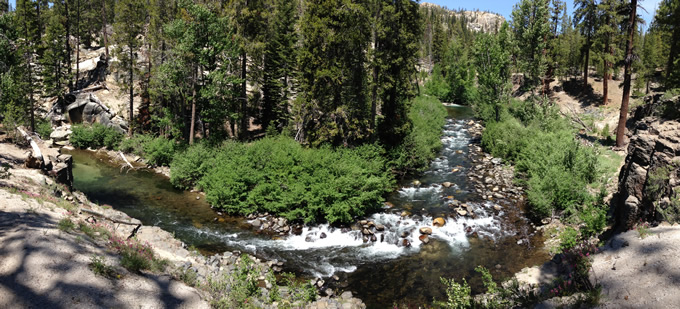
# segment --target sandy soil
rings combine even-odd
[[[650,234],[642,239],[638,231],[632,230],[618,235],[611,239],[600,254],[594,256],[593,268],[591,276],[591,281],[602,285],[602,299],[600,303],[600,308],[677,308],[680,303],[680,226],[676,225],[672,226],[666,224],[658,227],[649,229]]]

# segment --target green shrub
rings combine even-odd
[[[471,308],[472,304],[471,289],[464,278],[461,283],[456,283],[454,279],[440,278],[441,282],[446,286],[447,301],[443,302],[435,302],[435,304],[443,308],[452,309],[462,309]]]
[[[153,137],[149,135],[140,134],[123,140],[122,141],[117,149],[127,153],[132,153],[145,158],[149,164],[153,165],[162,166],[169,165],[172,161],[174,154],[178,148],[176,142],[162,137]]]
[[[58,222],[58,229],[65,232],[69,232],[75,229],[75,223],[69,218],[64,218]]]
[[[132,272],[139,272],[142,270],[160,271],[164,270],[167,265],[168,261],[156,257],[150,245],[146,243],[142,244],[135,239],[124,239],[117,236],[111,236],[109,239],[109,247],[121,256],[121,265]]]
[[[495,123],[490,123],[483,132],[481,146],[494,156],[503,158],[509,161],[515,161],[519,155],[526,147],[529,141],[531,132],[520,123],[520,122],[513,118],[506,119],[508,120]]]
[[[36,122],[36,128],[35,126],[36,131],[43,140],[49,139],[51,134],[53,131],[50,121],[44,120],[40,120]]]
[[[173,158],[176,148],[176,144],[174,140],[170,140],[162,137],[158,137],[153,139],[149,142],[144,145],[144,156],[147,160],[149,164],[160,166],[166,165],[170,164]]]
[[[449,84],[447,83],[442,74],[440,66],[436,65],[430,78],[424,85],[424,90],[425,94],[435,97],[440,100],[445,100],[450,97],[451,91]]]
[[[236,267],[232,272],[224,272],[221,278],[208,278],[208,283],[207,288],[213,298],[210,305],[214,308],[249,308],[254,305],[251,301],[260,296],[261,292],[258,286],[258,280],[261,270],[247,255],[243,255]]]
[[[110,149],[115,149],[120,143],[123,138],[123,134],[112,128],[101,125],[97,123],[89,126],[87,125],[75,125],[72,130],[73,132],[70,137],[71,142],[75,148],[86,148],[90,147],[95,148],[106,147]]]
[[[139,134],[128,138],[123,139],[117,149],[126,153],[131,153],[139,156],[144,157],[145,153],[144,150],[144,146],[149,143],[153,140],[153,136],[143,134]]]
[[[572,227],[568,226],[562,232],[559,236],[560,242],[560,248],[561,252],[565,252],[577,246],[579,239],[579,231]]]
[[[111,279],[115,278],[119,278],[120,276],[115,270],[112,266],[106,264],[103,258],[97,255],[93,255],[90,262],[89,267],[95,274]]]
[[[527,186],[527,194],[531,215],[539,219],[549,216],[556,210],[567,210],[574,211],[591,197],[585,188],[595,180],[600,172],[598,168],[598,158],[594,150],[580,144],[574,137],[573,130],[565,120],[561,118],[550,108],[540,109],[533,108],[533,116],[523,115],[530,125],[526,125],[513,117],[507,117],[499,123],[490,123],[484,132],[482,138],[482,145],[484,149],[496,157],[500,157],[515,163],[521,177],[521,182]],[[524,112],[532,108],[524,107]]]
[[[331,223],[340,222],[349,222],[356,216],[361,216],[372,210],[378,209],[383,200],[382,195],[390,190],[393,183],[386,170],[381,147],[366,145],[353,149],[324,147],[316,149],[306,149],[290,138],[279,137],[262,139],[251,144],[227,143],[218,150],[214,160],[215,164],[207,170],[206,174],[199,182],[199,186],[205,190],[208,201],[216,207],[222,209],[228,213],[245,215],[256,212],[267,212],[281,215],[290,220],[302,219],[306,222],[324,220]]]
[[[208,170],[214,167],[215,161],[214,161],[216,152],[213,148],[209,147],[202,143],[197,143],[187,148],[186,150],[176,153],[170,165],[171,166],[170,181],[176,187],[187,190],[192,188],[197,185],[199,180],[206,174]]]
[[[445,108],[440,101],[435,98],[421,96],[414,99],[410,107],[408,115],[412,123],[413,127],[410,133],[405,138],[402,144],[398,146],[388,150],[389,166],[395,173],[402,176],[407,175],[414,175],[427,169],[431,160],[435,158],[441,149],[441,132],[446,120],[447,113]]]

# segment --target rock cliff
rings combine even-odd
[[[473,11],[467,10],[463,11],[449,10],[449,14],[458,18],[464,17],[467,21],[467,25],[468,29],[478,32],[486,32],[495,31],[505,21],[504,17],[498,14],[490,12],[478,11],[479,10]],[[420,7],[442,8],[441,6],[431,3],[423,2]]]
[[[632,126],[626,159],[619,176],[619,188],[617,197],[614,201],[617,225],[621,228],[630,229],[639,221],[674,221],[679,217],[680,201],[678,197],[680,190],[680,123],[673,112],[680,103],[680,97],[664,100],[658,97],[648,99],[647,104],[637,110],[630,122]]]

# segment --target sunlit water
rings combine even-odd
[[[494,203],[482,200],[467,183],[465,174],[470,165],[467,154],[470,137],[466,130],[465,121],[470,117],[469,109],[462,107],[448,107],[449,116],[442,135],[443,148],[440,156],[433,161],[430,169],[418,180],[422,183],[418,186],[408,183],[387,198],[395,206],[366,218],[386,227],[384,232],[376,232],[377,241],[365,243],[361,231],[343,229],[326,225],[304,228],[301,235],[293,235],[278,239],[256,232],[245,219],[217,215],[198,194],[180,191],[173,188],[167,179],[147,170],[121,172],[120,167],[107,164],[107,159],[85,151],[73,151],[75,162],[74,170],[75,188],[83,192],[93,201],[111,206],[141,220],[144,224],[157,226],[174,233],[177,238],[207,253],[237,250],[250,253],[266,259],[277,259],[285,262],[286,269],[307,277],[328,277],[334,274],[342,278],[336,287],[352,291],[370,307],[383,308],[396,304],[429,304],[433,298],[444,299],[444,289],[440,282],[440,277],[466,278],[477,291],[480,281],[474,269],[478,264],[489,268],[496,278],[507,277],[523,267],[546,260],[545,252],[535,247],[541,242],[523,217],[520,205],[505,205],[500,212],[493,210]],[[442,227],[434,228],[428,244],[422,244],[418,237],[420,227],[431,226],[435,217],[444,217],[447,223]],[[468,209],[474,212],[475,218],[454,216],[454,210],[447,204],[450,196],[469,205]],[[529,238],[529,244],[516,244],[519,238]],[[441,184],[447,181],[455,184],[447,189]],[[411,245],[407,247],[403,246],[403,239],[407,239]],[[408,211],[410,215],[402,218],[402,211]],[[406,238],[401,237],[404,232],[409,233]]]

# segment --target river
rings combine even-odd
[[[416,305],[431,303],[433,298],[442,299],[446,296],[439,277],[466,278],[476,292],[480,292],[481,278],[473,269],[479,264],[490,269],[495,278],[507,278],[524,267],[541,263],[547,259],[546,253],[540,248],[541,236],[533,231],[524,217],[521,205],[510,205],[494,212],[494,202],[482,200],[466,179],[466,173],[473,166],[468,156],[471,139],[464,125],[472,115],[467,107],[453,106],[447,107],[449,114],[442,136],[443,149],[416,185],[408,183],[387,198],[394,206],[367,218],[385,226],[385,231],[377,234],[383,241],[364,243],[360,230],[346,231],[326,225],[304,228],[302,235],[293,235],[278,239],[258,232],[243,218],[219,215],[209,207],[200,194],[174,189],[166,178],[149,170],[121,171],[120,167],[108,164],[108,158],[86,151],[73,151],[75,188],[86,194],[90,200],[102,204],[107,204],[140,220],[146,225],[154,225],[173,233],[179,239],[206,254],[235,250],[246,252],[265,259],[277,259],[285,262],[285,269],[303,277],[328,277],[335,275],[341,278],[334,287],[352,291],[371,308],[384,308],[397,304]],[[431,226],[435,217],[447,218],[444,227],[434,228],[428,244],[422,244],[418,237],[418,227]],[[454,211],[449,205],[449,196],[469,205],[469,209],[475,213],[475,218],[453,216]],[[409,248],[402,245],[404,232],[408,233]],[[520,236],[528,240],[532,245],[517,242]],[[442,186],[443,181],[454,183],[449,189]],[[404,210],[411,214],[402,217]]]

